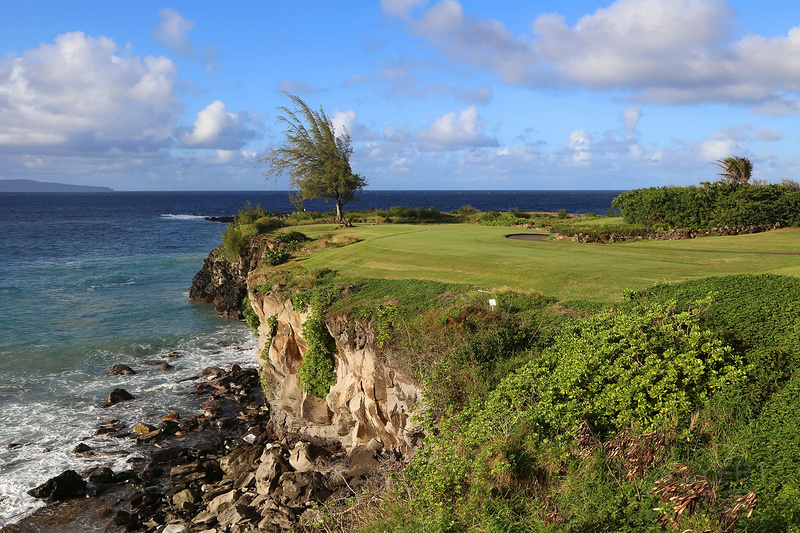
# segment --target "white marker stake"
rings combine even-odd
[[[491,309],[493,312],[497,304],[496,299],[489,299],[489,304],[491,308]]]

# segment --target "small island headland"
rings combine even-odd
[[[0,179],[0,192],[18,192],[22,193],[41,192],[113,192],[113,189],[107,187],[65,184],[50,182],[43,182],[27,179]]]

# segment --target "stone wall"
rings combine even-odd
[[[581,243],[604,243],[623,242],[643,240],[671,240],[690,239],[710,236],[750,234],[779,229],[779,225],[774,226],[758,225],[747,225],[749,226],[721,227],[717,228],[692,230],[678,229],[653,232],[643,236],[633,236],[610,233],[605,233],[597,235],[584,233],[579,233],[573,236],[568,236],[557,234],[552,235],[558,240],[569,240]]]

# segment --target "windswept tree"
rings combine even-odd
[[[744,184],[748,183],[752,174],[753,166],[752,162],[745,157],[731,156],[717,161],[713,163],[724,170],[718,174],[725,181]]]
[[[336,216],[338,221],[343,221],[343,205],[356,199],[355,194],[368,184],[364,177],[352,172],[349,161],[352,151],[350,136],[346,129],[337,135],[333,123],[320,106],[319,111],[312,110],[299,96],[286,93],[295,105],[293,110],[283,107],[277,108],[283,113],[277,117],[277,122],[286,125],[285,141],[277,148],[273,148],[268,156],[260,158],[259,162],[269,164],[269,169],[265,176],[289,175],[290,179],[289,187],[298,191],[293,198],[296,205],[305,200],[318,199],[333,200],[336,206]]]

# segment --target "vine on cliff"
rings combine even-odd
[[[333,355],[336,350],[335,342],[328,331],[325,321],[326,311],[334,300],[338,291],[333,286],[323,285],[313,287],[307,291],[295,294],[292,298],[292,302],[297,310],[307,307],[311,309],[311,314],[302,326],[303,337],[306,341],[308,348],[303,358],[299,372],[299,377],[304,391],[321,398],[325,397],[336,380]]]

